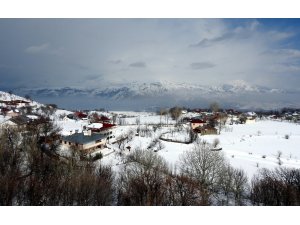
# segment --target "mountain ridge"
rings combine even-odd
[[[18,90],[18,93],[31,95],[36,96],[74,96],[93,96],[116,99],[123,100],[121,99],[136,97],[157,97],[170,94],[175,94],[172,92],[183,91],[197,91],[201,94],[228,94],[251,93],[286,93],[286,90],[270,88],[254,85],[250,85],[243,81],[236,81],[231,84],[230,83],[219,85],[212,86],[195,84],[183,83],[161,82],[140,82],[142,83],[135,82],[123,84],[114,84],[109,87],[99,88],[79,88],[75,87],[47,88],[38,88],[32,89],[22,88]]]
[[[300,90],[288,90],[271,88],[255,85],[251,85],[244,81],[238,80],[219,85],[205,85],[185,83],[184,82],[178,83],[166,81],[148,82],[132,82],[121,84],[107,84],[103,87],[93,88],[64,87],[48,88],[20,88],[13,91],[18,95],[23,96],[28,95],[41,102],[56,103],[62,107],[73,108],[85,108],[104,107],[110,109],[142,110],[150,107],[171,107],[175,105],[179,105],[189,107],[206,107],[213,101],[219,102],[224,107],[230,107],[240,109],[277,109],[285,107],[300,107],[299,98],[300,94]]]

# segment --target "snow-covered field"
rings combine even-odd
[[[261,168],[275,168],[280,166],[300,168],[300,125],[292,123],[264,120],[251,124],[243,124],[227,126],[229,128],[222,130],[221,135],[212,135],[200,136],[201,139],[212,143],[217,138],[220,142],[219,147],[232,166],[244,169],[250,178]],[[185,144],[162,141],[164,148],[157,153],[162,156],[172,165],[174,166],[183,152],[192,149],[194,144]],[[163,130],[156,131],[156,134],[151,137],[135,137],[127,145],[132,147],[132,149],[145,148],[149,145],[152,140],[160,134],[169,130],[170,128],[164,127]],[[112,154],[102,160],[105,163],[112,163],[114,166],[119,163],[118,159]],[[134,126],[125,126],[121,129],[129,128],[127,129],[134,128]],[[280,164],[279,166],[278,152],[282,153],[280,157]],[[178,139],[183,139],[185,135],[181,134]],[[288,139],[286,139],[286,135],[288,135]]]
[[[242,168],[247,172],[250,178],[260,168],[274,168],[279,166],[278,154],[279,150],[282,154],[280,158],[281,166],[300,168],[300,125],[298,124],[285,122],[271,121],[265,120],[267,121],[259,121],[253,124],[235,125],[231,126],[233,131],[226,132],[224,131],[219,135],[202,136],[203,139],[211,142],[217,137],[220,141],[220,145],[223,149],[223,151],[233,166]],[[286,139],[286,135],[288,135],[288,139]]]

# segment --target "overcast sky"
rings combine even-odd
[[[293,19],[158,19],[14,19],[0,19],[0,89],[11,89],[19,87],[95,87],[105,85],[110,82],[114,83],[160,81],[183,82],[205,84],[217,84],[226,83],[236,80],[244,80],[250,83],[269,87],[298,88],[300,81],[300,20]]]

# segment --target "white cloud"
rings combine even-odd
[[[35,46],[31,46],[26,48],[25,51],[27,53],[34,54],[43,52],[49,49],[50,44],[49,43],[45,43],[40,45]]]

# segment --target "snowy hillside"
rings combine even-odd
[[[38,102],[27,99],[23,97],[17,96],[19,95],[11,94],[6,92],[0,91],[0,101],[9,101],[20,100],[29,102],[29,105],[32,106],[40,106],[43,104],[38,103]]]

